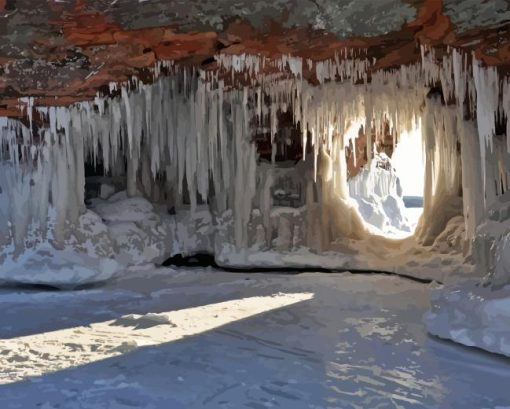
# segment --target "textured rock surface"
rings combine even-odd
[[[367,49],[367,58],[378,58],[374,69],[387,68],[418,61],[420,54],[416,39],[423,43],[439,46],[450,44],[476,51],[478,58],[493,66],[509,64],[510,46],[507,21],[510,15],[510,3],[506,0],[489,0],[478,7],[475,1],[429,0],[333,1],[329,0],[223,1],[171,1],[154,0],[141,2],[125,0],[74,1],[0,0],[0,116],[22,116],[17,99],[23,96],[36,96],[40,105],[67,105],[73,102],[93,99],[97,91],[111,82],[127,81],[133,74],[149,82],[152,77],[145,71],[158,60],[175,60],[212,69],[216,66],[212,57],[220,53],[252,53],[263,54],[269,57],[290,54],[318,60],[332,57],[336,51],[346,48]],[[306,78],[314,82],[314,72],[303,72]]]
[[[459,29],[461,31],[465,31],[478,27],[495,25],[510,21],[510,0],[486,0],[482,1],[478,0],[444,0],[445,13]]]

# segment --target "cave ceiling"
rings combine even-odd
[[[135,75],[140,77],[159,60],[172,60],[206,69],[215,69],[214,56],[223,53],[233,54],[256,53],[270,58],[288,54],[316,60],[332,58],[339,49],[363,50],[368,58],[378,60],[373,69],[383,69],[418,62],[420,58],[420,43],[444,49],[448,46],[462,47],[486,63],[506,69],[510,63],[510,0],[274,0],[270,1],[234,0],[22,0],[0,0],[0,116],[20,116],[19,97],[36,96],[40,104],[63,105],[93,98],[100,89],[112,82],[123,82]],[[314,73],[305,71],[304,75],[312,82]]]

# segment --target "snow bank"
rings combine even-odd
[[[444,282],[459,276],[473,274],[471,266],[462,264],[466,261],[451,238],[462,223],[462,219],[454,220],[447,236],[435,250],[435,257],[430,257],[429,250],[420,247],[411,236],[406,240],[391,240],[381,236],[374,236],[365,240],[339,238],[332,243],[323,240],[321,207],[316,204],[310,208],[272,207],[269,213],[269,221],[265,220],[263,212],[255,208],[250,216],[246,246],[242,249],[236,248],[234,219],[231,209],[219,215],[212,214],[206,206],[199,207],[194,214],[183,208],[174,215],[168,214],[163,207],[151,204],[144,198],[127,198],[125,193],[120,193],[107,200],[95,199],[91,207],[102,217],[109,217],[117,209],[116,217],[104,222],[116,248],[116,260],[124,266],[160,263],[177,254],[190,255],[200,253],[209,253],[214,255],[217,263],[225,267],[244,268],[312,268],[379,270],[404,274]],[[315,222],[310,222],[311,211],[315,216]],[[140,206],[140,212],[136,211],[135,203]],[[390,253],[392,257],[388,259],[385,255]]]
[[[125,266],[138,265],[150,263],[161,263],[171,256],[178,254],[186,255],[200,253],[213,253],[213,232],[211,215],[207,207],[202,206],[192,214],[189,210],[181,210],[175,215],[168,214],[163,207],[154,205],[142,197],[127,197],[126,192],[119,192],[107,200],[97,199],[92,201],[91,208],[104,220],[110,236],[115,244],[117,261]]]
[[[467,346],[474,346],[488,351],[505,355],[510,357],[510,285],[496,290],[489,286],[484,286],[478,281],[470,281],[463,283],[435,290],[432,293],[432,306],[430,311],[425,314],[424,320],[429,332],[442,338],[449,339]]]
[[[496,245],[495,256],[495,266],[494,279],[493,279],[496,283],[501,282],[502,278],[505,282],[510,274],[510,233],[505,234],[507,235],[502,236]]]
[[[125,192],[121,192],[113,196],[107,201],[95,201],[95,203],[92,207],[101,217],[106,223],[131,222],[141,222],[149,217],[153,214],[154,206],[148,201],[142,197],[134,197],[128,198]]]
[[[483,280],[471,281],[444,287],[433,291],[431,309],[426,314],[424,319],[429,332],[442,338],[449,339],[465,345],[478,347],[488,351],[510,356],[510,286],[509,282],[510,268],[510,231],[508,222],[489,227],[485,224],[480,227],[479,232],[489,231],[496,235],[500,231],[499,237],[490,239],[484,239],[483,243],[493,243],[488,251],[493,253],[492,258],[492,270]],[[479,255],[480,258],[488,255]]]
[[[78,218],[78,226],[67,226],[65,234],[66,238],[62,244],[56,241],[51,232],[43,241],[37,231],[31,231],[27,239],[27,248],[21,251],[11,244],[4,246],[0,249],[0,281],[11,283],[41,284],[67,288],[107,280],[114,276],[121,268],[120,264],[114,259],[115,253],[114,244],[110,238],[107,228],[95,213],[88,211]],[[50,220],[50,228],[53,223]]]

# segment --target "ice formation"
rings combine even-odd
[[[383,153],[376,154],[370,165],[366,167],[357,175],[349,180],[349,188],[350,196],[355,199],[358,205],[358,209],[364,220],[377,229],[376,233],[394,236],[403,236],[411,234],[411,227],[405,216],[404,202],[402,196],[402,191],[398,177],[392,166],[391,160]]]
[[[510,318],[510,286],[495,289],[490,286],[484,286],[478,281],[470,280],[432,291],[431,310],[425,314],[424,320],[429,332],[439,337],[453,340],[464,345],[480,348],[503,355],[510,356],[510,333],[508,329]],[[507,259],[509,253],[508,238],[504,238]],[[506,273],[508,276],[508,260],[506,260]]]
[[[381,249],[367,255],[367,243],[384,250],[389,244],[366,226],[352,197],[366,188],[376,161],[375,145],[389,136],[396,145],[401,132],[414,129],[421,117],[426,161],[424,213],[412,246],[432,246],[441,253],[466,257],[473,251],[480,269],[488,269],[493,261],[490,245],[501,237],[481,238],[480,227],[491,212],[499,212],[498,204],[508,188],[508,138],[496,136],[496,120],[503,121],[510,114],[509,78],[500,78],[495,68],[486,68],[472,57],[452,48],[439,62],[432,48],[422,47],[422,63],[385,71],[375,71],[364,50],[344,50],[328,61],[314,61],[284,54],[279,59],[253,55],[217,55],[216,69],[207,71],[160,62],[153,68],[154,82],[148,85],[136,78],[122,84],[111,84],[109,94],[68,107],[41,107],[33,97],[19,100],[28,115],[29,127],[12,119],[0,118],[2,163],[0,211],[1,257],[13,264],[41,246],[59,251],[73,245],[77,253],[109,260],[113,265],[101,270],[101,277],[108,277],[118,269],[111,266],[145,262],[158,262],[171,255],[199,251],[213,252],[220,263],[238,266],[255,264],[262,254],[280,254],[271,265],[303,264],[291,255],[309,254],[309,261],[329,252],[337,252],[342,267],[378,267]],[[122,180],[125,197],[93,202],[87,211],[85,204],[85,164],[101,169],[107,177]],[[361,182],[347,182],[346,146],[357,136],[360,124],[366,137],[366,178]],[[83,232],[82,218],[93,211],[102,217],[96,223],[108,232],[109,244],[100,243]],[[302,150],[301,158],[288,166],[276,159],[294,146]],[[294,129],[285,134],[279,122],[283,114],[291,115]],[[267,160],[259,156],[257,141],[271,145],[271,155]],[[303,78],[304,68],[314,73],[319,85],[313,86]],[[1,263],[0,278],[14,280],[13,274]],[[441,96],[427,95],[430,86],[440,84]],[[399,203],[386,204],[388,212],[398,210]],[[321,259],[304,263],[311,266],[325,262]],[[34,118],[46,125],[35,127]],[[126,211],[132,205],[138,215]],[[393,270],[402,268],[397,260]]]

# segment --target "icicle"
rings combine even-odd
[[[460,109],[462,109],[464,103],[466,92],[466,60],[461,53],[457,49],[453,49],[452,53],[452,57],[454,80],[454,87],[456,102]]]
[[[507,148],[507,152],[510,153],[510,77],[507,77],[504,82],[502,96],[502,108],[507,120],[506,135]]]
[[[20,102],[21,102],[25,105],[27,114],[29,121],[29,129],[30,135],[34,136],[33,135],[33,119],[34,101],[35,101],[34,97],[26,97],[24,98],[20,98]]]
[[[428,85],[433,85],[439,81],[440,77],[440,66],[436,62],[435,53],[434,49],[428,47],[424,45],[420,45],[421,53],[422,66],[425,77],[425,83]]]
[[[276,59],[252,55],[217,55],[218,69],[216,73],[188,70],[160,61],[154,68],[155,83],[147,86],[132,78],[131,84],[110,84],[110,92],[120,90],[120,95],[107,99],[97,96],[94,101],[67,108],[36,108],[49,122],[49,128],[40,131],[43,146],[35,149],[18,148],[17,135],[30,136],[29,130],[0,119],[2,152],[21,152],[10,159],[9,167],[30,162],[40,188],[41,205],[37,207],[37,216],[41,223],[49,217],[44,202],[52,206],[58,201],[59,223],[65,222],[74,206],[83,201],[83,159],[88,156],[104,164],[105,170],[112,173],[127,162],[127,187],[129,195],[144,194],[156,201],[158,186],[167,189],[173,205],[180,211],[188,192],[192,213],[200,203],[208,204],[212,210],[221,212],[230,209],[234,218],[233,235],[237,246],[245,248],[250,245],[249,229],[254,201],[263,209],[268,246],[271,246],[270,216],[272,175],[267,175],[258,183],[257,145],[253,142],[255,130],[271,134],[273,163],[276,159],[278,130],[278,112],[292,112],[294,124],[300,126],[305,174],[306,204],[322,205],[320,216],[306,220],[309,237],[321,230],[321,244],[325,249],[337,231],[352,237],[362,235],[356,216],[347,203],[345,148],[352,139],[354,149],[361,124],[367,139],[367,158],[371,166],[374,145],[384,137],[387,122],[396,142],[400,132],[413,128],[421,112],[427,89],[424,84],[441,82],[446,99],[456,98],[461,107],[464,97],[477,98],[481,139],[491,142],[494,131],[494,116],[498,108],[497,91],[497,74],[475,66],[474,85],[468,76],[465,57],[453,50],[453,57],[437,62],[432,50],[422,48],[423,69],[418,64],[390,71],[371,72],[371,82],[367,84],[367,73],[374,61],[368,61],[364,50],[342,50],[329,60],[315,62],[288,55]],[[442,114],[432,101],[426,122],[430,166],[428,170],[430,202],[438,191],[458,192],[459,167],[457,161],[458,112],[441,106]],[[0,174],[1,184],[6,177],[17,187],[14,195],[20,202],[31,189],[6,171]],[[313,86],[302,79],[304,67],[316,73],[320,86]],[[22,216],[17,224],[16,240],[21,243],[26,230],[27,221]],[[501,109],[508,117],[510,85],[506,80]],[[230,83],[230,73],[234,81],[245,79],[252,87],[239,90],[238,83]],[[313,148],[313,159],[306,153],[307,145]],[[265,191],[258,201],[253,199],[259,190]],[[445,175],[442,185],[438,182],[441,171]],[[0,219],[0,231],[7,228]],[[228,86],[217,78],[227,78]],[[336,218],[342,222],[340,226],[334,225]],[[68,174],[55,179],[59,172]],[[209,192],[209,182],[215,189]],[[466,156],[474,154],[466,149]],[[0,208],[1,215],[8,211]]]
[[[493,151],[493,141],[492,139],[495,134],[495,120],[499,105],[499,81],[497,71],[495,67],[483,68],[478,60],[473,60],[473,76],[476,89],[476,93],[477,121],[480,140],[480,148],[484,188],[487,189],[486,170],[486,152],[487,148]]]
[[[290,70],[296,79],[297,78],[302,78],[303,65],[303,61],[302,58],[288,56],[288,63]]]
[[[126,87],[123,86],[121,89],[121,94],[125,111],[126,119],[126,130],[128,141],[128,151],[131,157],[133,153],[133,145],[134,141],[133,128],[134,128],[133,121],[133,115],[131,109],[130,101],[128,93]]]

